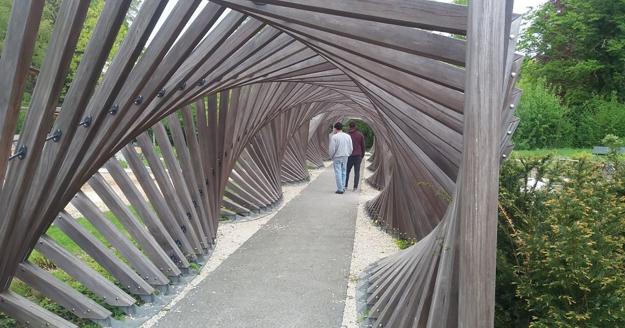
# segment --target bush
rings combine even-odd
[[[523,92],[516,114],[521,120],[514,136],[515,147],[518,149],[525,149],[566,147],[570,145],[571,139],[572,126],[567,118],[568,114],[568,108],[560,104],[559,100],[555,94],[546,88],[544,80],[533,81],[525,80],[521,80],[519,85]]]
[[[581,116],[579,120],[579,124],[576,135],[576,144],[580,146],[588,146],[586,147],[601,145],[602,138],[608,134],[612,134],[618,137],[625,137],[625,104],[618,102],[615,96],[607,100],[598,96],[585,103],[581,111]]]
[[[625,199],[622,192],[624,184],[622,162],[609,164],[618,169],[615,175],[606,176],[603,169],[606,164],[582,159],[575,161],[554,161],[549,158],[509,160],[503,165],[500,183],[500,203],[498,253],[496,327],[625,327],[625,216]]]

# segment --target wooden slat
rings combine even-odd
[[[143,279],[150,284],[159,286],[168,284],[169,280],[159,270],[140,250],[136,248],[132,242],[121,232],[113,224],[84,193],[80,191],[75,196],[71,203],[76,208],[81,212],[84,216],[102,235],[128,262]]]
[[[54,224],[58,227],[88,254],[117,279],[125,289],[136,295],[150,295],[154,292],[154,288],[152,287],[136,273],[119,259],[115,255],[111,250],[90,233],[72,217],[65,212],[61,212]]]
[[[51,238],[46,235],[42,235],[37,244],[36,250],[43,254],[47,258],[54,262],[55,265],[60,268],[104,300],[108,304],[113,306],[126,307],[133,305],[137,301],[122,290],[79,259],[70,253]]]
[[[0,310],[3,312],[8,314],[20,322],[31,327],[44,328],[50,327],[57,328],[77,328],[78,326],[46,310],[38,305],[19,295],[12,292],[6,292],[0,293]]]
[[[181,272],[158,244],[147,228],[135,219],[129,209],[115,193],[102,176],[98,173],[90,179],[89,184],[112,212],[119,220],[123,224],[125,228],[138,244],[154,264],[158,267],[161,272],[167,276],[178,276]]]
[[[16,276],[20,280],[32,287],[59,304],[80,318],[99,320],[104,320],[111,316],[111,312],[104,308],[94,301],[63,283],[50,273],[28,262],[24,262],[19,265]]]
[[[9,23],[7,30],[0,62],[0,182],[4,180],[13,135],[15,132],[22,96],[31,62],[38,28],[44,5],[43,1],[20,1],[13,4]],[[0,190],[3,184],[0,183]]]

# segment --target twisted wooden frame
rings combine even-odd
[[[151,36],[168,0],[145,1],[112,62],[106,61],[131,0],[107,1],[56,119],[54,114],[90,1],[63,0],[51,40],[33,92],[28,114],[17,145],[11,146],[44,3],[40,0],[15,1],[0,63],[0,182],[0,310],[32,326],[73,326],[68,322],[8,290],[16,277],[80,317],[100,322],[110,321],[110,307],[130,308],[137,297],[151,297],[211,252],[220,216],[252,215],[269,210],[281,200],[281,183],[307,179],[306,162],[321,166],[326,157],[327,122],[345,117],[360,117],[370,122],[376,133],[374,174],[368,181],[383,192],[367,206],[370,214],[391,230],[419,240],[416,245],[369,268],[368,315],[376,327],[493,326],[498,166],[511,149],[510,138],[518,121],[512,113],[521,93],[514,86],[522,57],[513,52],[521,18],[512,14],[512,0],[472,0],[469,7],[431,1],[325,0],[249,0],[178,1],[152,40]],[[34,248],[102,299],[97,303],[26,260]],[[55,242],[46,232],[53,223],[116,280],[116,285]],[[112,224],[81,189],[87,183],[124,226],[123,232]],[[64,209],[70,201],[106,241],[94,237]],[[114,155],[120,151],[131,170],[124,170]],[[119,189],[115,189],[98,170],[103,167]],[[446,34],[466,35],[466,40]]]

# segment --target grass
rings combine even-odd
[[[553,149],[546,149],[524,150],[514,150],[512,154],[521,157],[540,157],[548,155],[552,155],[557,158],[557,157],[564,158],[571,158],[583,156],[592,156],[592,149],[580,148],[555,148]]]
[[[416,241],[414,239],[410,239],[398,238],[394,240],[395,244],[402,250],[403,250],[415,244]]]
[[[367,307],[364,312],[359,314],[357,318],[357,322],[360,323],[367,319],[369,316],[369,311],[370,311]]]

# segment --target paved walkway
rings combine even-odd
[[[331,166],[275,215],[272,219],[224,262],[160,320],[155,327],[220,327],[227,328],[242,327],[273,328],[292,327],[337,328],[341,325],[353,244],[359,194],[352,192],[336,196],[333,172]]]

